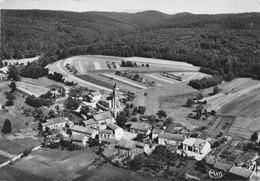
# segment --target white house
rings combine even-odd
[[[46,123],[42,123],[42,130],[45,131],[48,126],[51,130],[56,129],[63,129],[61,128],[65,127],[66,123],[70,121],[69,120],[62,117],[57,117],[59,118],[54,118],[47,120],[47,122]]]
[[[114,134],[114,138],[117,140],[119,140],[123,137],[124,133],[123,129],[120,127],[112,123],[108,123],[110,124],[107,124],[107,129],[112,130],[113,134]]]
[[[163,133],[160,133],[158,136],[158,144],[161,145],[167,145],[169,144],[175,146],[175,145],[179,146],[185,139],[185,137],[181,134],[164,133]]]
[[[91,137],[93,139],[95,138],[98,133],[98,131],[94,129],[88,128],[81,126],[76,125],[70,128],[70,129],[72,133],[72,136],[77,135],[85,135],[87,136],[87,140]]]
[[[187,139],[182,142],[183,146],[183,150],[189,151],[200,154],[204,154],[208,152],[211,148],[210,144],[205,140],[198,138],[189,138]]]

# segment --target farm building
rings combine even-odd
[[[60,86],[52,84],[52,85],[46,87],[49,89],[50,89],[51,93],[59,96],[64,96],[65,94],[65,88],[62,86]]]
[[[122,128],[112,123],[108,123],[110,124],[107,124],[107,129],[112,130],[113,134],[114,134],[114,138],[117,140],[120,140],[123,136],[124,132]]]
[[[98,133],[95,129],[88,128],[81,126],[76,125],[70,128],[71,131],[73,136],[76,135],[86,135],[87,137],[87,141],[90,137],[94,139]]]
[[[42,130],[45,131],[48,126],[51,130],[56,129],[62,129],[64,126],[65,128],[65,126],[68,121],[69,120],[61,117],[57,118],[53,118],[48,120],[47,121],[46,123],[42,123]]]
[[[190,151],[196,153],[203,154],[209,151],[211,147],[209,143],[206,141],[202,139],[198,138],[189,138],[187,139],[182,142],[183,146],[183,150]]]
[[[232,179],[233,177],[237,179],[235,180],[241,180],[241,179],[245,180],[249,180],[253,172],[250,170],[246,168],[238,167],[235,166],[230,169],[229,173],[233,174]]]
[[[153,139],[157,138],[159,134],[163,132],[163,130],[157,129],[153,129],[152,134],[152,139]]]
[[[79,146],[82,148],[86,147],[87,140],[88,140],[87,136],[83,135],[73,135],[71,141],[73,142],[71,143]]]
[[[98,102],[100,99],[101,101],[102,95],[99,91],[94,92],[90,92],[86,91],[87,92],[84,92],[80,95],[82,96],[84,101],[91,102]]]
[[[100,144],[103,140],[110,139],[114,139],[114,135],[112,130],[108,130],[107,129],[103,130],[99,130],[99,140]]]
[[[100,125],[101,123],[105,123],[109,124],[110,123],[114,123],[116,122],[114,118],[113,117],[110,112],[105,112],[101,113],[98,114],[94,115],[93,116],[94,120],[99,123],[97,124]]]
[[[139,142],[134,141],[125,139],[126,138],[122,138],[117,144],[118,153],[119,155],[130,156],[134,156],[138,154],[143,153],[149,154],[151,153],[151,149],[150,149],[148,144],[146,144]]]
[[[169,144],[174,146],[175,145],[180,145],[185,139],[185,137],[183,135],[179,134],[164,133],[160,133],[158,136],[158,144],[161,145],[167,145]]]
[[[149,123],[139,123],[135,122],[131,125],[130,130],[130,132],[138,133],[143,134],[149,134],[150,132],[150,128],[151,130]]]
[[[90,128],[92,128],[97,129],[98,125],[98,123],[93,119],[87,119],[89,120],[85,120],[83,121],[85,125],[85,127]]]

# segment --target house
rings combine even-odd
[[[72,133],[72,136],[77,135],[85,135],[87,136],[87,140],[91,137],[93,139],[95,138],[98,133],[98,131],[94,129],[88,128],[81,126],[76,125],[70,128],[70,129]]]
[[[84,121],[83,121],[85,125],[85,127],[90,128],[97,129],[98,127],[98,123],[93,119],[89,119]]]
[[[107,124],[111,123],[115,123],[116,122],[114,118],[113,117],[110,112],[105,112],[101,113],[94,115],[93,116],[94,120],[98,123],[99,126],[101,123],[107,123]]]
[[[59,129],[59,130],[63,128],[69,120],[65,118],[61,117],[56,118],[48,119],[46,123],[42,123],[42,130],[45,131],[48,126],[51,130],[58,129]]]
[[[8,75],[6,74],[0,73],[0,81],[6,81],[8,77]]]
[[[164,133],[160,133],[158,136],[158,144],[161,145],[166,145],[170,144],[171,145],[175,145],[179,146],[185,139],[185,137],[184,136],[180,134]]]
[[[123,137],[124,133],[123,129],[120,127],[112,123],[108,123],[110,124],[107,124],[107,129],[112,130],[113,134],[114,134],[114,138],[117,140],[119,140]]]
[[[187,139],[182,142],[183,146],[183,150],[189,151],[200,154],[204,154],[208,152],[209,151],[211,147],[209,143],[206,141],[202,139],[198,138],[189,138]]]
[[[145,144],[140,142],[124,139],[126,138],[121,138],[123,139],[119,140],[116,147],[117,147],[118,153],[120,155],[128,156],[132,157],[138,154],[142,153],[146,153],[146,152],[150,154],[151,152],[151,151],[148,144]]]
[[[91,102],[97,102],[101,100],[102,96],[102,94],[98,91],[94,92],[84,92],[80,95],[82,96],[84,101]]]
[[[241,179],[245,180],[249,180],[253,172],[250,170],[246,168],[238,167],[235,166],[231,168],[229,172],[234,175],[232,177],[232,178],[235,177],[237,177],[236,180],[241,180]]]
[[[130,132],[138,133],[140,134],[144,134],[148,135],[150,132],[150,127],[149,123],[141,123],[135,122],[131,125],[130,130]]]
[[[79,146],[82,148],[86,147],[86,144],[88,139],[86,135],[79,135],[75,134],[77,135],[73,135],[71,141],[73,142],[71,143]]]
[[[114,135],[112,130],[108,130],[106,129],[104,130],[99,130],[99,142],[101,143],[103,141],[108,141],[108,139],[114,139]]]
[[[65,88],[63,86],[59,86],[54,84],[51,85],[46,87],[50,89],[51,93],[59,96],[65,96]]]
[[[160,133],[165,132],[163,130],[157,129],[153,129],[152,134],[152,138],[153,140],[157,138]]]

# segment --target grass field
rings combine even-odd
[[[2,138],[0,140],[0,150],[2,150],[12,154],[17,155],[23,152],[25,149],[35,147],[41,144],[42,140],[43,139],[34,139],[30,138],[16,139],[10,140],[2,136]]]
[[[49,91],[49,89],[41,86],[40,87],[41,83],[40,85],[36,85],[28,83],[22,82],[16,82],[17,88],[18,89],[23,92],[29,95],[36,95],[34,96],[39,97],[40,95],[44,94]]]
[[[1,164],[9,160],[9,158],[4,156],[0,154],[0,164]]]
[[[144,175],[128,170],[121,168],[115,167],[108,163],[106,164],[105,164],[100,168],[93,170],[89,170],[83,169],[78,172],[81,176],[74,180],[75,181],[166,181],[166,179],[157,177],[155,178],[150,176]]]
[[[93,151],[88,148],[78,151],[72,151],[57,149],[49,149],[43,148],[34,152],[33,152],[28,156],[16,162],[12,165],[10,165],[4,169],[6,175],[8,174],[14,177],[18,180],[60,180],[68,181],[79,177],[80,175],[76,172],[81,169],[89,165],[97,156]],[[21,174],[20,179],[18,179],[17,175],[11,172],[16,171]]]

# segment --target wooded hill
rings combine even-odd
[[[81,54],[98,54],[120,56],[137,56],[157,58],[188,62],[202,67],[201,71],[213,74],[219,74],[223,75],[224,79],[229,80],[239,76],[260,78],[260,13],[227,14],[215,15],[196,15],[188,13],[182,13],[173,15],[169,15],[154,11],[148,11],[134,14],[124,13],[102,12],[86,12],[82,13],[55,11],[29,10],[1,10],[2,15],[1,56],[2,59],[32,57],[40,54],[44,54],[40,61],[42,66],[66,57]]]

